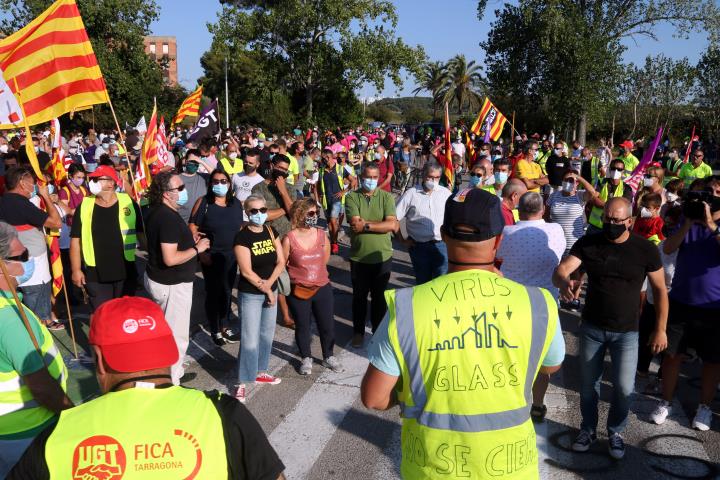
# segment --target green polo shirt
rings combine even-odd
[[[691,162],[684,164],[680,169],[677,176],[684,181],[685,186],[689,186],[694,180],[699,179],[705,178],[713,175],[712,167],[703,162],[699,167],[695,168]]]
[[[353,217],[358,216],[368,222],[380,222],[391,216],[396,216],[394,197],[389,193],[379,188],[374,190],[372,196],[367,196],[360,190],[353,191],[346,196],[345,204],[346,214],[348,221]],[[392,257],[393,251],[390,233],[356,233],[351,230],[351,243],[350,260],[361,263],[370,264],[381,263],[388,260]]]
[[[625,168],[625,172],[631,173],[639,164],[639,160],[631,152],[626,155],[621,155],[617,157],[617,160],[621,160],[624,164]]]

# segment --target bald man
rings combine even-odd
[[[515,224],[518,219],[517,214],[517,207],[520,201],[520,199],[528,190],[525,183],[521,180],[516,178],[508,180],[502,190],[502,211],[506,226]]]
[[[624,458],[625,446],[621,435],[626,425],[634,383],[638,354],[638,326],[640,290],[647,275],[656,301],[656,325],[648,344],[655,355],[667,347],[666,327],[668,310],[668,298],[659,250],[649,241],[631,232],[631,204],[625,197],[611,198],[605,205],[603,213],[603,227],[600,233],[584,236],[573,245],[568,256],[559,264],[553,276],[553,284],[560,289],[560,296],[565,302],[575,300],[579,295],[578,281],[569,276],[582,265],[588,276],[587,293],[580,331],[579,369],[581,373],[581,430],[572,446],[574,451],[586,452],[597,439],[599,384],[603,373],[605,352],[609,350],[612,365],[610,376],[614,390],[607,422],[609,455],[615,459]]]

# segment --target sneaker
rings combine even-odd
[[[339,254],[339,245],[336,243],[332,243],[331,246],[331,253],[335,255]]]
[[[660,425],[664,423],[666,419],[672,412],[672,407],[671,403],[664,400],[660,400],[657,405],[653,412],[651,413],[650,417],[653,423]]]
[[[707,405],[699,404],[697,411],[692,423],[692,428],[702,431],[708,431],[710,428],[712,420],[712,411]]]
[[[584,452],[588,451],[590,447],[597,439],[596,434],[589,432],[581,429],[572,446],[572,450],[578,452]]]
[[[235,390],[233,394],[234,398],[238,400],[239,402],[244,404],[246,401],[246,388],[245,384],[239,384],[235,386]]]
[[[611,457],[617,460],[623,459],[625,452],[625,447],[624,442],[620,434],[614,433],[609,437],[608,442],[608,450]]]
[[[239,342],[240,338],[239,334],[233,332],[232,329],[227,329],[222,332],[222,336],[226,343],[234,344]]]
[[[540,406],[532,405],[530,413],[532,421],[536,423],[542,423],[544,420],[547,412],[547,408],[544,404]]]
[[[342,365],[339,361],[335,356],[330,356],[324,360],[322,364],[327,368],[333,371],[333,372],[340,373],[344,372],[344,369]]]
[[[193,380],[197,377],[197,373],[195,372],[187,372],[183,374],[183,376],[178,380],[181,384],[189,382]]]
[[[281,379],[277,377],[271,375],[265,372],[266,373],[262,373],[257,376],[255,382],[259,384],[263,384],[276,385],[280,383],[281,383]]]
[[[364,335],[362,334],[357,334],[357,333],[353,335],[352,339],[351,344],[353,348],[361,348],[363,345],[364,339]]]
[[[64,324],[60,323],[60,322],[55,320],[51,320],[51,321],[46,322],[46,328],[51,331],[55,331],[64,330],[65,328]]]
[[[226,341],[223,337],[222,333],[213,333],[212,336],[213,341],[217,346],[221,346],[225,345]]]
[[[313,363],[313,359],[310,357],[306,357],[302,359],[302,361],[301,365],[299,369],[299,373],[302,375],[310,375],[312,372]]]

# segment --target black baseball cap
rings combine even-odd
[[[445,206],[444,221],[441,230],[445,235],[453,239],[470,242],[478,242],[494,238],[502,233],[504,226],[504,221],[500,199],[495,195],[479,188],[467,188],[448,198]]]

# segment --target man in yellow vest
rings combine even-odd
[[[105,302],[95,313],[88,336],[95,358],[97,380],[103,396],[62,413],[58,422],[40,433],[9,475],[9,479],[31,480],[45,478],[98,479],[203,479],[248,478],[283,479],[284,467],[252,414],[235,399],[216,391],[206,392],[171,385],[170,367],[178,358],[178,351],[171,331],[159,306],[149,299],[138,297],[126,297]]]
[[[593,206],[588,221],[587,234],[601,233],[603,227],[602,216],[604,207],[609,198],[624,197],[632,203],[633,197],[632,189],[626,185],[622,180],[622,174],[626,166],[620,158],[611,161],[607,170],[606,179],[600,184],[595,187],[598,194],[589,201]]]
[[[622,161],[624,165],[624,171],[626,176],[629,176],[636,167],[638,166],[639,162],[638,158],[631,153],[634,148],[634,142],[631,140],[626,140],[618,146],[621,148],[622,153],[616,158]]]
[[[22,306],[37,345],[26,329],[12,294],[17,285],[32,276],[34,262],[28,255],[28,251],[18,238],[15,228],[4,222],[0,222],[0,257],[7,267],[9,277],[0,274],[0,478],[4,478],[34,439],[43,429],[57,420],[57,414],[64,409],[71,408],[73,404],[64,392],[67,378],[67,370],[48,330],[29,308]]]
[[[373,337],[368,349],[370,364],[361,385],[362,401],[367,408],[385,410],[399,403],[403,420],[401,476],[406,479],[434,479],[447,476],[481,479],[537,479],[539,474],[535,433],[530,417],[532,386],[538,372],[553,373],[559,369],[565,352],[556,303],[548,291],[535,287],[526,287],[502,277],[495,265],[497,249],[501,241],[504,223],[499,200],[495,195],[476,188],[461,190],[446,203],[442,233],[448,252],[449,273],[419,286],[386,292],[389,311]]]
[[[235,174],[243,173],[243,161],[238,156],[238,148],[236,142],[230,141],[226,146],[224,154],[220,157],[220,161],[218,165],[218,168],[226,172],[231,178]]]
[[[135,265],[135,250],[139,239],[144,245],[143,225],[139,208],[127,193],[116,192],[116,188],[120,181],[117,172],[111,167],[102,165],[89,175],[89,189],[92,196],[86,197],[75,211],[71,232],[70,257],[73,283],[80,288],[86,288],[93,312],[105,301],[125,295],[134,295],[137,278],[137,271]]]

